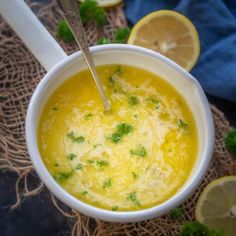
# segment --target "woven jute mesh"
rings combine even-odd
[[[11,208],[19,207],[22,197],[38,194],[45,186],[38,180],[38,186],[33,186],[28,180],[29,175],[36,175],[33,167],[28,155],[25,142],[25,133],[24,129],[26,109],[33,91],[46,72],[14,33],[4,21],[0,18],[0,156],[0,171],[9,170],[17,173],[19,177],[16,183],[16,191],[17,201]],[[172,220],[168,214],[162,217],[158,217],[154,219],[137,223],[111,223],[93,219],[83,215],[76,211],[67,207],[53,196],[51,198],[54,204],[63,215],[69,218],[74,222],[74,226],[71,230],[73,235],[149,235],[174,236],[179,235],[180,230],[183,223],[194,219],[194,210],[196,202],[204,187],[212,180],[222,176],[236,174],[236,163],[225,149],[223,142],[224,135],[230,128],[229,124],[223,114],[216,107],[211,106],[214,119],[216,131],[216,140],[214,154],[212,161],[203,181],[200,186],[187,201],[184,202],[182,206],[185,211],[184,216],[177,220]],[[86,25],[86,31],[89,45],[94,45],[99,37],[105,36],[114,41],[114,33],[115,29],[124,27],[127,25],[122,6],[118,6],[107,11],[107,16],[108,20],[106,26],[102,29],[97,28],[95,24]],[[56,27],[57,23],[62,17],[56,6],[54,0],[48,4],[44,5],[37,3],[30,3],[30,6],[34,11],[38,17],[56,39]],[[77,50],[77,46],[73,43],[65,45],[62,41],[58,41],[64,49],[69,54]]]

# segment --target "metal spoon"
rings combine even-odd
[[[77,4],[78,0],[56,0],[58,5],[60,8],[63,14],[65,19],[68,23],[71,29],[77,43],[79,47],[82,52],[87,64],[95,82],[100,95],[105,109],[106,111],[110,110],[110,105],[106,96],[103,88],[97,73],[89,48],[87,44],[86,37],[83,26],[81,18],[79,13],[79,9]]]

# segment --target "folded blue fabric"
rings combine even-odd
[[[175,10],[187,16],[197,28],[199,34],[201,46],[201,54],[198,62],[191,72],[200,83],[205,91],[210,94],[216,96],[236,102],[236,0],[156,0],[125,0],[125,10],[128,21],[131,25],[136,23],[142,17],[151,12],[162,9],[170,9]]]

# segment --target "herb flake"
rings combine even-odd
[[[71,177],[74,173],[74,171],[71,171],[67,172],[61,172],[57,173],[54,177],[55,180],[60,183],[65,181]]]
[[[123,136],[128,134],[133,130],[133,126],[127,123],[123,123],[125,122],[118,124],[116,128],[116,131],[115,132],[111,134],[110,138],[112,142],[117,143],[121,140]]]
[[[92,164],[95,162],[94,160],[90,159],[87,161],[87,163]]]
[[[137,200],[136,192],[132,192],[128,195],[127,200],[131,201],[135,203],[139,206],[141,206],[140,202]]]
[[[54,165],[55,167],[59,167],[60,165],[56,162]]]
[[[133,177],[133,180],[135,180],[139,178],[139,175],[134,172],[131,172]]]
[[[86,121],[87,120],[93,116],[93,114],[92,113],[88,113],[83,117]]]
[[[160,102],[159,101],[155,96],[149,96],[146,100],[146,101],[151,103],[155,105],[156,105]]]
[[[83,165],[80,163],[76,165],[75,169],[78,170],[82,170],[83,169]]]
[[[118,210],[118,206],[113,206],[112,209],[112,211],[117,211]]]
[[[67,137],[71,139],[73,141],[71,142],[79,143],[83,143],[85,140],[86,139],[82,136],[76,136],[72,130],[71,132],[67,134]]]
[[[131,155],[134,155],[140,157],[146,157],[147,156],[147,152],[144,146],[140,145],[138,145],[135,149],[131,149],[130,152]]]
[[[110,84],[113,85],[114,85],[115,81],[114,75],[120,76],[123,72],[121,65],[117,65],[116,69],[115,70],[108,78]]]
[[[184,120],[180,119],[179,120],[178,124],[179,128],[186,130],[188,127],[188,125]]]
[[[84,191],[80,193],[82,194],[81,195],[85,196],[86,195],[88,194],[88,191]]]
[[[103,187],[104,189],[112,187],[112,179],[110,178],[106,178],[108,179],[105,179],[103,183]]]
[[[131,106],[134,106],[138,104],[139,102],[139,100],[137,96],[130,96],[128,102]]]
[[[78,156],[72,153],[71,153],[67,155],[67,158],[72,161],[74,159]]]
[[[97,166],[101,168],[103,167],[107,167],[109,165],[108,161],[104,160],[97,160],[96,163]]]

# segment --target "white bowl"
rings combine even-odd
[[[199,143],[197,160],[191,173],[187,181],[178,192],[169,199],[161,204],[147,209],[135,211],[123,212],[115,212],[95,207],[85,203],[77,199],[64,190],[53,178],[48,171],[40,155],[37,142],[37,132],[39,120],[42,110],[49,97],[62,82],[81,70],[86,69],[86,65],[80,52],[75,53],[57,65],[47,73],[38,85],[31,99],[28,109],[26,120],[26,138],[29,154],[33,164],[40,178],[50,191],[59,198],[62,202],[84,214],[92,217],[108,221],[121,222],[134,222],[148,219],[162,215],[181,204],[185,199],[191,195],[200,183],[208,167],[213,153],[214,141],[214,128],[212,116],[208,102],[204,93],[200,85],[189,73],[172,61],[165,57],[153,51],[136,46],[111,44],[99,46],[90,47],[96,65],[113,64],[124,64],[139,67],[147,70],[161,77],[173,86],[185,99],[194,116],[197,127]]]

